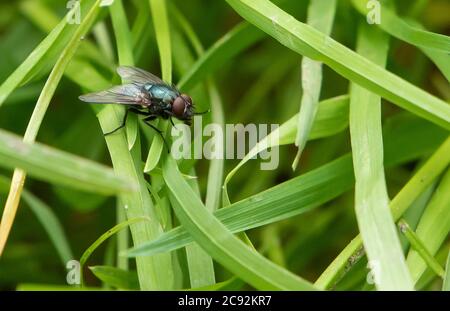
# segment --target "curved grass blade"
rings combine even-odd
[[[295,145],[299,149],[292,165],[293,171],[297,167],[299,159],[308,139],[311,130],[317,113],[322,83],[322,64],[306,57],[302,58],[302,85],[303,91],[298,118],[297,132],[296,136]],[[330,35],[336,10],[336,0],[314,0],[310,2],[308,9],[308,18],[307,23],[328,36]]]
[[[253,286],[258,289],[285,290],[314,290],[310,283],[281,268],[250,249],[241,241],[234,237],[220,221],[207,211],[201,201],[193,192],[178,170],[175,161],[168,157],[163,164],[163,175],[169,189],[173,206],[179,220],[187,229],[198,244],[214,258],[228,269]]]
[[[427,206],[420,220],[415,232],[418,238],[425,243],[427,250],[433,255],[435,255],[448,236],[450,229],[450,192],[447,190],[450,189],[450,170],[449,168],[442,178],[433,196]],[[410,250],[407,257],[407,263],[414,281],[417,282],[426,270],[427,264],[416,250]]]
[[[162,79],[170,85],[172,82],[172,58],[170,30],[169,25],[167,9],[165,0],[149,0],[154,26],[161,64]],[[157,166],[164,148],[164,143],[160,135],[156,135],[153,140],[150,148],[144,169],[144,172],[150,172]],[[159,129],[164,133],[166,133],[168,126],[168,122],[164,120],[160,120],[158,126]]]
[[[379,13],[381,17],[379,26],[393,36],[418,47],[428,49],[432,49],[438,52],[448,54],[450,53],[450,38],[447,36],[430,32],[417,28],[412,27],[389,8],[381,1],[379,3],[380,9]],[[352,0],[353,5],[359,12],[365,16],[368,14],[367,1],[363,0]]]
[[[448,252],[448,254],[446,264],[446,268],[443,285],[442,290],[445,291],[450,291],[450,252]]]
[[[34,177],[57,184],[87,191],[108,194],[113,194],[120,192],[136,190],[137,186],[125,178],[116,175],[112,169],[100,164],[94,162],[38,143],[32,144],[28,144],[23,142],[20,137],[0,129],[0,166],[7,168],[12,168],[19,167]]]
[[[121,0],[117,0],[109,7],[115,37],[117,46],[118,59],[120,66],[134,66],[134,59],[132,49],[133,47],[131,34],[122,1]],[[135,144],[138,137],[138,120],[137,115],[128,113],[126,123],[126,133],[128,145],[128,149],[131,151]],[[128,247],[129,231],[124,231],[118,232],[117,241],[117,253]],[[127,219],[126,211],[123,208],[119,197],[116,206],[116,215],[117,223],[121,223]],[[124,269],[128,269],[128,260],[117,255],[117,266]],[[125,115],[125,108],[116,108],[123,110]],[[123,79],[121,83],[125,83]]]
[[[68,17],[73,15],[76,9],[74,7],[66,16],[30,54],[27,58],[8,78],[0,87],[0,107],[8,97],[15,89],[35,75],[45,67],[48,67],[50,63],[53,64],[53,60],[64,48],[66,46],[76,27],[72,25],[68,25],[67,21]],[[83,0],[81,4],[82,14],[84,15],[86,9],[91,8],[95,1],[96,0]]]
[[[128,24],[122,1],[120,0],[116,0],[110,7],[112,23],[117,44],[119,65],[124,66],[134,66],[134,59],[132,51],[132,36]],[[136,114],[129,114],[126,121],[126,132],[129,150],[132,149],[138,136],[138,119]]]
[[[446,129],[450,129],[450,105],[409,83],[356,53],[329,37],[309,26],[298,21],[267,0],[262,0],[257,2],[249,0],[226,0],[230,5],[243,17],[276,39],[282,44],[294,51],[315,60],[325,63],[339,74],[401,107],[435,123]]]
[[[416,251],[426,263],[429,268],[437,275],[443,279],[445,272],[441,265],[437,261],[426,247],[419,237],[415,233],[404,219],[401,219],[398,223],[399,231],[406,237],[410,244],[412,249]]]
[[[150,221],[149,217],[138,217],[136,218],[132,218],[116,225],[103,234],[86,249],[83,253],[79,261],[80,263],[80,271],[82,271],[85,264],[93,252],[104,242],[109,238],[115,234],[133,224],[144,221]]]
[[[347,94],[340,96],[325,100],[319,103],[316,121],[313,126],[309,135],[309,139],[316,139],[333,135],[345,129],[348,125],[348,116],[349,98]],[[254,146],[245,156],[228,174],[225,179],[223,187],[223,202],[229,202],[227,186],[231,179],[243,165],[255,156],[268,148],[282,145],[291,144],[295,142],[298,125],[298,113],[285,122],[278,128],[265,137]]]
[[[381,12],[382,16],[379,27],[391,35],[399,39],[414,45],[420,49],[432,60],[445,76],[448,82],[450,79],[450,70],[449,53],[450,51],[444,52],[440,50],[434,49],[427,45],[424,40],[417,38],[416,33],[419,33],[430,41],[437,36],[441,42],[448,41],[448,37],[432,33],[425,31],[424,27],[412,20],[406,20],[399,17],[389,8],[383,5]],[[353,0],[353,5],[359,12],[365,16],[367,15],[367,10],[362,0]]]
[[[115,288],[127,290],[139,290],[139,283],[136,271],[129,271],[109,266],[91,266],[89,268],[95,276],[107,285]]]
[[[355,179],[355,211],[361,236],[363,240],[365,251],[372,269],[377,269],[373,272],[375,284],[378,290],[413,290],[413,283],[407,267],[394,222],[388,206],[389,202],[383,164],[383,143],[381,123],[381,98],[369,91],[352,82],[350,96],[350,129]],[[380,30],[361,22],[358,33],[357,52],[379,65],[385,67],[389,47],[387,35]]]

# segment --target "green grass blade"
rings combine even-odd
[[[136,271],[129,271],[109,266],[91,266],[89,268],[95,276],[107,285],[120,289],[129,290],[139,290],[139,283]]]
[[[391,35],[399,39],[414,45],[423,51],[437,66],[448,80],[450,82],[450,65],[448,53],[431,48],[425,42],[430,41],[437,37],[440,42],[448,41],[448,37],[424,31],[424,27],[414,21],[405,20],[401,18],[389,8],[382,5],[382,10],[381,11],[382,17],[380,21],[379,27]],[[364,1],[358,0],[353,0],[353,4],[356,9],[365,16],[368,14]],[[426,39],[425,41],[417,37],[415,33],[420,33],[420,36],[424,36]]]
[[[447,129],[450,129],[450,105],[418,88],[354,52],[334,40],[311,27],[300,22],[267,0],[263,0],[256,2],[249,0],[226,0],[230,5],[243,17],[273,37],[287,47],[298,53],[326,64],[338,73],[350,80],[400,106]]]
[[[39,179],[66,186],[87,191],[108,194],[113,194],[119,192],[136,190],[136,185],[127,179],[116,175],[114,171],[107,167],[89,160],[37,143],[33,144],[27,144],[21,141],[21,137],[14,135],[3,130],[0,130],[0,166],[11,169],[18,167],[28,172],[30,175]]]
[[[232,235],[221,222],[207,211],[202,203],[185,181],[176,166],[174,160],[167,158],[163,166],[163,175],[175,203],[173,206],[179,220],[187,229],[199,245],[201,245],[212,257],[238,276],[258,289],[287,290],[313,290],[314,288],[308,282],[277,266],[249,248],[241,241]]]
[[[432,198],[426,208],[416,229],[416,234],[419,239],[424,242],[427,249],[432,255],[436,254],[440,247],[448,236],[450,229],[450,192],[447,190],[450,189],[450,170],[447,170],[439,184]],[[427,265],[418,252],[414,250],[410,250],[407,257],[407,263],[414,281],[417,282],[425,271],[427,267]]]
[[[39,1],[27,1],[21,6],[21,10],[26,17],[39,28],[44,31],[50,33],[58,24],[59,16],[55,13],[43,3]],[[23,83],[27,83],[30,79],[39,78],[41,75],[46,74],[47,68],[53,61],[65,46],[70,38],[69,34],[76,28],[72,24],[68,24],[61,35],[45,56],[43,60],[43,65],[37,67],[27,74],[27,77]],[[111,59],[102,55],[99,48],[88,38],[83,38],[83,44],[78,48],[77,57],[86,58],[106,69],[110,69],[113,63]],[[86,2],[81,7],[81,16],[86,14],[82,12],[86,9]],[[94,36],[97,27],[93,26],[93,30]],[[48,68],[48,72],[51,68],[51,67]]]
[[[76,8],[73,8],[66,16],[36,48],[18,68],[8,78],[0,87],[0,106],[2,105],[9,95],[27,79],[31,78],[33,73],[35,73],[42,69],[42,68],[54,63],[54,57],[60,53],[66,45],[76,27],[77,26],[67,24],[67,17],[74,13]],[[82,14],[86,13],[87,8],[91,8],[94,3],[94,0],[84,0],[81,4]]]
[[[125,221],[116,225],[103,234],[86,249],[83,253],[79,260],[80,264],[80,271],[83,271],[83,267],[90,257],[95,250],[104,242],[109,238],[115,234],[128,227],[139,222],[145,221],[149,221],[150,219],[146,217],[136,217],[138,218],[133,218]]]
[[[191,243],[190,245],[186,245],[185,249],[186,253],[186,259],[189,271],[190,288],[208,286],[216,283],[214,267],[212,258],[196,243]],[[188,183],[198,197],[201,198],[199,186],[196,180],[190,179]]]
[[[132,42],[132,38],[124,8],[121,0],[116,0],[111,6],[110,8],[112,23],[117,44],[118,56],[119,64],[122,66],[134,66],[134,59],[132,49],[133,47]],[[126,123],[126,131],[129,151],[132,149],[138,136],[138,119],[136,114],[129,114]]]
[[[317,109],[316,122],[314,123],[308,138],[311,139],[317,139],[333,135],[345,129],[348,125],[348,118],[349,98],[347,94],[329,99],[320,102]],[[271,147],[294,143],[295,142],[298,125],[298,113],[290,119],[282,124],[275,130],[258,142],[228,174],[225,179],[223,187],[223,198],[224,202],[229,202],[227,186],[232,178],[245,163],[264,150]]]
[[[434,271],[434,273],[442,278],[444,277],[445,272],[441,265],[437,261],[431,254],[419,237],[415,233],[404,219],[401,219],[398,223],[399,231],[404,234],[404,235],[408,240],[411,246],[421,257],[426,263],[429,268]]]
[[[355,210],[360,232],[368,258],[370,264],[374,270],[375,284],[378,290],[413,290],[413,284],[405,260],[392,216],[389,210],[389,204],[383,164],[383,147],[381,121],[381,98],[356,84],[351,84],[350,101],[350,128],[355,178]],[[385,66],[388,50],[388,36],[381,31],[362,22],[359,27],[357,52],[381,66]]]
[[[450,291],[450,252],[448,252],[448,254],[446,264],[446,268],[443,285],[442,290],[445,291]]]
[[[294,169],[296,168],[300,157],[306,143],[316,117],[321,90],[322,80],[322,64],[306,57],[302,59],[302,84],[303,92],[298,119],[297,132],[295,144],[298,148],[298,151],[292,167]],[[336,0],[314,0],[310,2],[308,10],[308,18],[307,23],[318,30],[322,32],[326,35],[330,35],[334,19],[336,8]]]
[[[61,260],[62,266],[65,268],[68,261],[74,258],[68,241],[62,225],[55,214],[50,207],[30,192],[24,189],[22,196],[24,201],[35,215],[45,230],[54,246]],[[9,189],[10,180],[3,176],[0,176],[0,188],[2,192],[7,193]]]
[[[428,49],[433,49],[439,52],[448,54],[450,51],[450,38],[447,36],[426,31],[416,28],[411,27],[408,23],[398,16],[381,1],[380,4],[380,10],[381,22],[379,26],[391,35],[411,44],[420,47]],[[354,7],[361,13],[366,16],[368,12],[367,5],[367,1],[363,0],[352,0]]]
[[[170,85],[172,82],[172,55],[171,40],[168,16],[166,4],[166,0],[149,0],[153,21],[160,58],[161,63],[162,79]],[[153,140],[150,148],[144,170],[144,172],[150,172],[157,166],[164,148],[165,148],[164,143],[160,135],[156,135]],[[164,133],[165,133],[168,127],[168,122],[163,120],[159,122],[158,128]]]
[[[123,4],[121,0],[116,0],[110,7],[110,13],[117,46],[118,60],[120,65],[125,66],[134,66],[134,62],[132,38]],[[134,114],[127,114],[126,127],[125,126],[128,145],[128,149],[132,150],[138,137],[138,117]],[[117,251],[118,253],[127,248],[129,237],[129,231],[124,230],[117,233]],[[127,217],[119,198],[116,207],[117,224],[125,221]],[[119,268],[128,269],[128,260],[117,255],[117,264]],[[125,111],[126,108],[116,108]],[[125,83],[123,79],[121,83]]]

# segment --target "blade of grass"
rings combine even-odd
[[[448,252],[448,254],[446,264],[446,268],[443,285],[442,290],[445,291],[450,291],[450,252]]]
[[[134,59],[132,51],[132,40],[131,35],[123,5],[122,0],[117,0],[109,7],[115,37],[117,46],[118,57],[119,65],[134,66]],[[132,150],[138,136],[138,119],[136,114],[128,114],[126,122],[126,132],[128,144],[128,149]],[[118,253],[127,248],[129,239],[127,230],[121,230],[117,236],[117,253]],[[116,209],[117,223],[121,223],[125,221],[127,217],[126,212],[120,202],[120,198],[118,198]],[[128,268],[128,260],[120,256],[117,256],[118,267],[127,270]],[[122,110],[124,114],[127,108],[117,107],[118,110]]]
[[[151,220],[147,217],[138,217],[136,218],[132,218],[125,221],[116,225],[103,234],[86,249],[83,253],[79,260],[80,264],[80,271],[83,271],[83,267],[90,257],[93,252],[104,242],[110,237],[131,225],[140,222],[147,221]],[[80,282],[83,284],[83,281]]]
[[[419,195],[446,169],[450,162],[450,136],[406,184],[390,203],[390,207],[394,221],[398,220]],[[316,281],[315,284],[318,288],[325,289],[329,288],[335,284],[340,277],[344,274],[362,257],[363,253],[361,253],[362,241],[359,235],[350,242],[324,271]]]
[[[241,241],[232,235],[221,222],[207,211],[200,200],[193,192],[179,172],[173,159],[167,158],[164,163],[163,168],[163,175],[169,189],[172,198],[173,206],[179,220],[187,229],[199,245],[200,245],[214,258],[228,269],[244,280],[258,289],[265,289],[280,290],[284,289],[301,290],[313,290],[314,288],[308,282],[277,266],[249,248]]]
[[[374,273],[377,290],[413,290],[413,284],[406,263],[392,216],[389,210],[389,204],[383,164],[383,147],[381,121],[381,98],[369,91],[352,82],[350,94],[350,129],[354,171],[355,175],[355,210],[359,229],[370,265],[377,269]],[[388,36],[381,31],[362,22],[359,27],[358,35],[357,52],[377,64],[384,67],[386,62],[389,47]]]
[[[448,41],[448,38],[444,36],[425,31],[424,27],[414,21],[406,20],[401,18],[393,11],[389,7],[382,4],[380,13],[382,17],[380,21],[379,27],[391,35],[399,39],[414,45],[423,51],[437,66],[442,72],[449,82],[450,80],[450,65],[448,53],[431,48],[426,42],[432,40],[437,37],[440,42]],[[367,13],[366,4],[360,0],[353,0],[352,2],[354,7],[362,14],[366,17]],[[416,36],[419,32],[419,36],[423,37],[427,40],[421,40],[423,39]]]
[[[267,0],[263,0],[256,2],[249,0],[226,0],[230,5],[243,17],[276,39],[282,44],[294,51],[310,58],[324,63],[341,75],[350,80],[400,106],[447,129],[450,129],[450,106],[441,100],[416,87],[363,57],[313,28],[296,20],[291,16]]]
[[[308,138],[315,139],[333,135],[345,129],[348,125],[348,115],[349,97],[344,95],[325,100],[319,103],[317,110],[316,122],[314,123]],[[228,174],[225,179],[223,186],[223,202],[229,202],[228,191],[227,186],[232,178],[243,165],[259,153],[268,148],[287,144],[291,144],[295,142],[298,123],[298,113],[291,118],[256,144],[232,170]]]
[[[450,38],[447,36],[418,29],[412,27],[384,4],[383,1],[379,1],[380,9],[381,22],[379,26],[391,35],[411,44],[420,47],[427,49],[433,49],[439,52],[448,54],[450,51]],[[361,13],[365,15],[368,13],[367,5],[367,1],[363,0],[352,0],[353,6]]]
[[[416,229],[416,234],[419,239],[424,242],[428,251],[433,255],[437,252],[442,244],[448,236],[450,229],[450,192],[447,190],[450,189],[450,170],[447,170],[439,184],[432,198],[426,208]],[[410,250],[407,257],[407,263],[414,281],[417,282],[426,270],[427,264],[416,250]]]
[[[50,33],[33,51],[27,58],[8,78],[0,87],[0,107],[11,93],[27,79],[29,80],[36,72],[49,65],[49,63],[53,64],[53,57],[59,54],[67,44],[67,43],[76,27],[77,26],[67,24],[68,17],[73,15],[76,9],[74,8],[68,12],[66,16]],[[82,15],[94,4],[95,0],[84,0],[80,5]]]
[[[213,263],[212,259],[197,243],[193,243],[185,246],[186,254],[186,260],[188,265],[189,273],[190,286],[193,288],[212,285],[215,284],[215,275]],[[190,179],[188,182],[190,186],[194,191],[196,195],[200,198],[200,191],[197,181]]]
[[[415,233],[410,227],[408,223],[402,218],[398,223],[399,231],[404,234],[404,235],[408,240],[411,246],[421,257],[424,260],[428,267],[432,269],[439,277],[443,278],[445,273],[444,269],[442,267],[431,254],[419,237]]]
[[[93,34],[99,47],[100,52],[106,57],[109,62],[113,63],[114,61],[115,56],[114,55],[112,43],[109,36],[108,29],[105,22],[98,22],[93,29]]]
[[[117,44],[119,65],[124,66],[134,66],[134,59],[132,49],[132,39],[122,1],[120,0],[116,0],[110,7],[112,23]],[[138,119],[136,114],[129,114],[126,121],[126,132],[129,150],[132,149],[136,141],[138,134]],[[125,108],[121,108],[125,112]],[[125,84],[125,81],[121,82]]]
[[[21,11],[26,17],[40,29],[49,33],[58,25],[59,15],[55,14],[46,4],[39,1],[34,1],[30,0],[24,2],[20,5]],[[77,57],[90,59],[94,63],[108,69],[113,65],[110,59],[102,55],[99,48],[88,38],[83,38],[83,44],[77,49]],[[69,36],[62,34],[59,39],[55,43],[55,45],[46,56],[46,59],[52,60],[57,57],[57,56],[64,47],[63,44],[58,53],[57,52],[55,47],[59,46],[63,40],[70,40]],[[25,83],[31,79],[35,79],[43,75],[48,71],[50,71],[51,67],[44,66],[36,72],[31,71],[27,76],[28,78],[22,83]],[[71,21],[67,27],[67,31],[75,28],[72,21]],[[83,11],[85,6],[84,3],[81,7],[81,12],[80,16],[84,15]],[[96,27],[94,25],[93,29],[94,35]]]
[[[167,9],[165,0],[149,0],[150,7],[152,15],[156,37],[160,58],[162,75],[162,79],[170,85],[172,82],[172,57],[170,32]],[[150,148],[144,170],[144,172],[150,172],[157,166],[164,148],[164,143],[160,135],[156,135],[153,140]],[[169,123],[164,120],[159,123],[158,128],[165,134]]]
[[[116,175],[112,169],[97,163],[38,143],[32,144],[23,142],[20,137],[0,129],[0,166],[7,168],[12,168],[19,167],[28,172],[31,176],[57,184],[87,191],[108,194],[112,194],[118,192],[136,190],[136,185],[125,178]]]
[[[22,196],[24,201],[29,207],[45,230],[54,246],[61,260],[62,266],[65,268],[68,261],[74,258],[67,238],[62,225],[55,214],[49,206],[24,188]],[[3,176],[0,176],[0,188],[2,192],[7,193],[9,189],[10,180]]]
[[[25,143],[33,143],[37,135],[40,126],[44,117],[49,104],[67,66],[74,55],[81,41],[80,39],[86,34],[94,22],[99,10],[99,6],[100,0],[97,0],[91,8],[73,35],[65,48],[59,57],[46,82],[39,98],[29,122],[23,139]],[[4,248],[11,228],[13,223],[20,199],[20,195],[25,181],[26,175],[25,171],[16,168],[13,175],[10,192],[8,196],[0,225],[0,257]]]
[[[298,152],[292,165],[293,171],[297,167],[301,154],[304,148],[316,117],[321,90],[322,80],[322,63],[313,60],[305,56],[302,61],[302,85],[303,91],[298,118],[297,132],[295,144],[298,148]],[[307,23],[328,36],[331,32],[336,10],[336,0],[314,0],[310,2],[308,9],[308,16]]]
[[[109,266],[91,266],[89,268],[95,276],[99,279],[104,283],[108,285],[119,289],[130,290],[139,290],[139,283],[136,271],[129,271]]]

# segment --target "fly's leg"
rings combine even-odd
[[[175,125],[172,119],[172,117],[169,117],[169,119],[173,127],[175,127]]]
[[[168,153],[170,153],[170,149],[164,136],[161,130],[160,130],[149,122],[149,121],[153,120],[157,118],[157,116],[151,115],[143,119],[144,123],[148,125],[153,129],[159,134],[163,141],[165,146],[166,146]]]
[[[137,114],[141,115],[145,115],[148,116],[148,113],[146,113],[135,108],[127,108],[121,125],[112,131],[105,133],[104,136],[107,136],[116,132],[121,129],[125,127],[127,118],[130,111]]]
[[[126,111],[121,125],[112,131],[105,133],[104,132],[104,136],[107,136],[112,134],[125,127],[127,118],[128,116],[129,109],[126,109]]]

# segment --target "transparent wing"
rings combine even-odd
[[[138,85],[132,84],[127,84],[123,85],[119,85],[107,90],[87,94],[79,96],[79,99],[85,102],[94,103],[112,103],[129,104],[131,105],[138,104],[136,101],[136,97],[141,94],[141,89]]]
[[[121,77],[123,79],[131,82],[143,84],[151,83],[156,84],[163,84],[167,85],[167,83],[166,83],[158,77],[144,70],[135,67],[127,66],[121,66],[117,68],[117,72]]]

